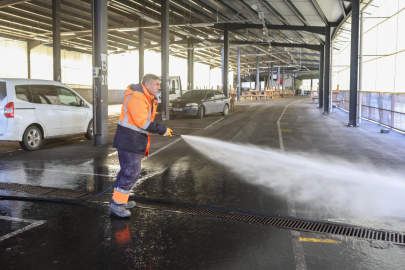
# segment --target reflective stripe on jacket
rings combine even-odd
[[[158,103],[157,99],[150,95],[146,88],[141,84],[133,84],[128,86],[125,94],[125,98],[122,106],[121,113],[118,123],[116,132],[113,143],[113,147],[124,151],[140,153],[147,156],[149,155],[150,139],[149,133],[157,133],[163,135],[166,131],[166,127],[154,121]]]

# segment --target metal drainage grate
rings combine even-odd
[[[210,206],[196,205],[184,203],[171,202],[160,200],[131,196],[130,199],[135,200],[138,207],[195,215],[222,219],[249,223],[254,224],[268,225],[281,228],[300,231],[356,237],[367,240],[373,240],[388,241],[400,245],[405,245],[405,233],[394,232],[364,228],[349,225],[329,223],[317,221],[300,219],[246,211],[234,209],[228,209]],[[90,193],[77,191],[40,187],[17,184],[0,183],[0,189],[20,191],[37,194],[43,194],[67,198],[76,198],[80,199],[90,197],[94,195]],[[112,193],[106,193],[89,201],[98,202],[107,202],[111,199]]]
[[[268,225],[280,228],[301,231],[344,236],[348,236],[360,238],[367,240],[374,240],[387,241],[401,245],[405,245],[405,234],[401,233],[357,227],[348,225],[328,223],[324,222],[300,219],[296,218],[271,215],[231,209],[225,209],[216,207],[186,204],[173,203],[143,198],[133,197],[136,202],[138,207],[149,208],[166,211],[177,212],[188,214],[210,217],[243,222],[254,224]]]
[[[9,183],[0,183],[0,189],[11,190],[16,191],[20,191],[34,194],[47,195],[64,198],[75,199],[81,199],[89,197],[96,195],[85,191],[77,191],[65,189],[51,188],[47,187],[33,186],[21,184]],[[98,201],[95,199],[103,199],[101,196],[89,201]]]

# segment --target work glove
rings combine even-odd
[[[174,136],[172,134],[172,130],[169,128],[167,128],[166,132],[162,135],[165,136]]]

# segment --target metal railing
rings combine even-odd
[[[372,120],[390,127],[403,131],[405,131],[405,93],[395,93],[373,92],[366,92],[362,91],[361,110],[361,117]],[[339,107],[349,111],[350,95],[348,90],[339,90],[339,102],[334,102],[335,104],[337,103]]]

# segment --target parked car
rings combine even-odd
[[[170,107],[170,114],[172,118],[178,116],[195,116],[200,119],[205,115],[215,113],[222,113],[224,116],[228,114],[230,105],[230,100],[221,92],[217,90],[191,90],[186,92],[180,97],[176,99],[169,103]]]
[[[9,141],[18,141],[24,150],[30,151],[39,149],[43,139],[53,138],[78,134],[84,134],[87,139],[92,139],[93,134],[92,105],[87,102],[73,90],[67,86],[59,82],[42,80],[26,79],[0,79],[0,140]]]

